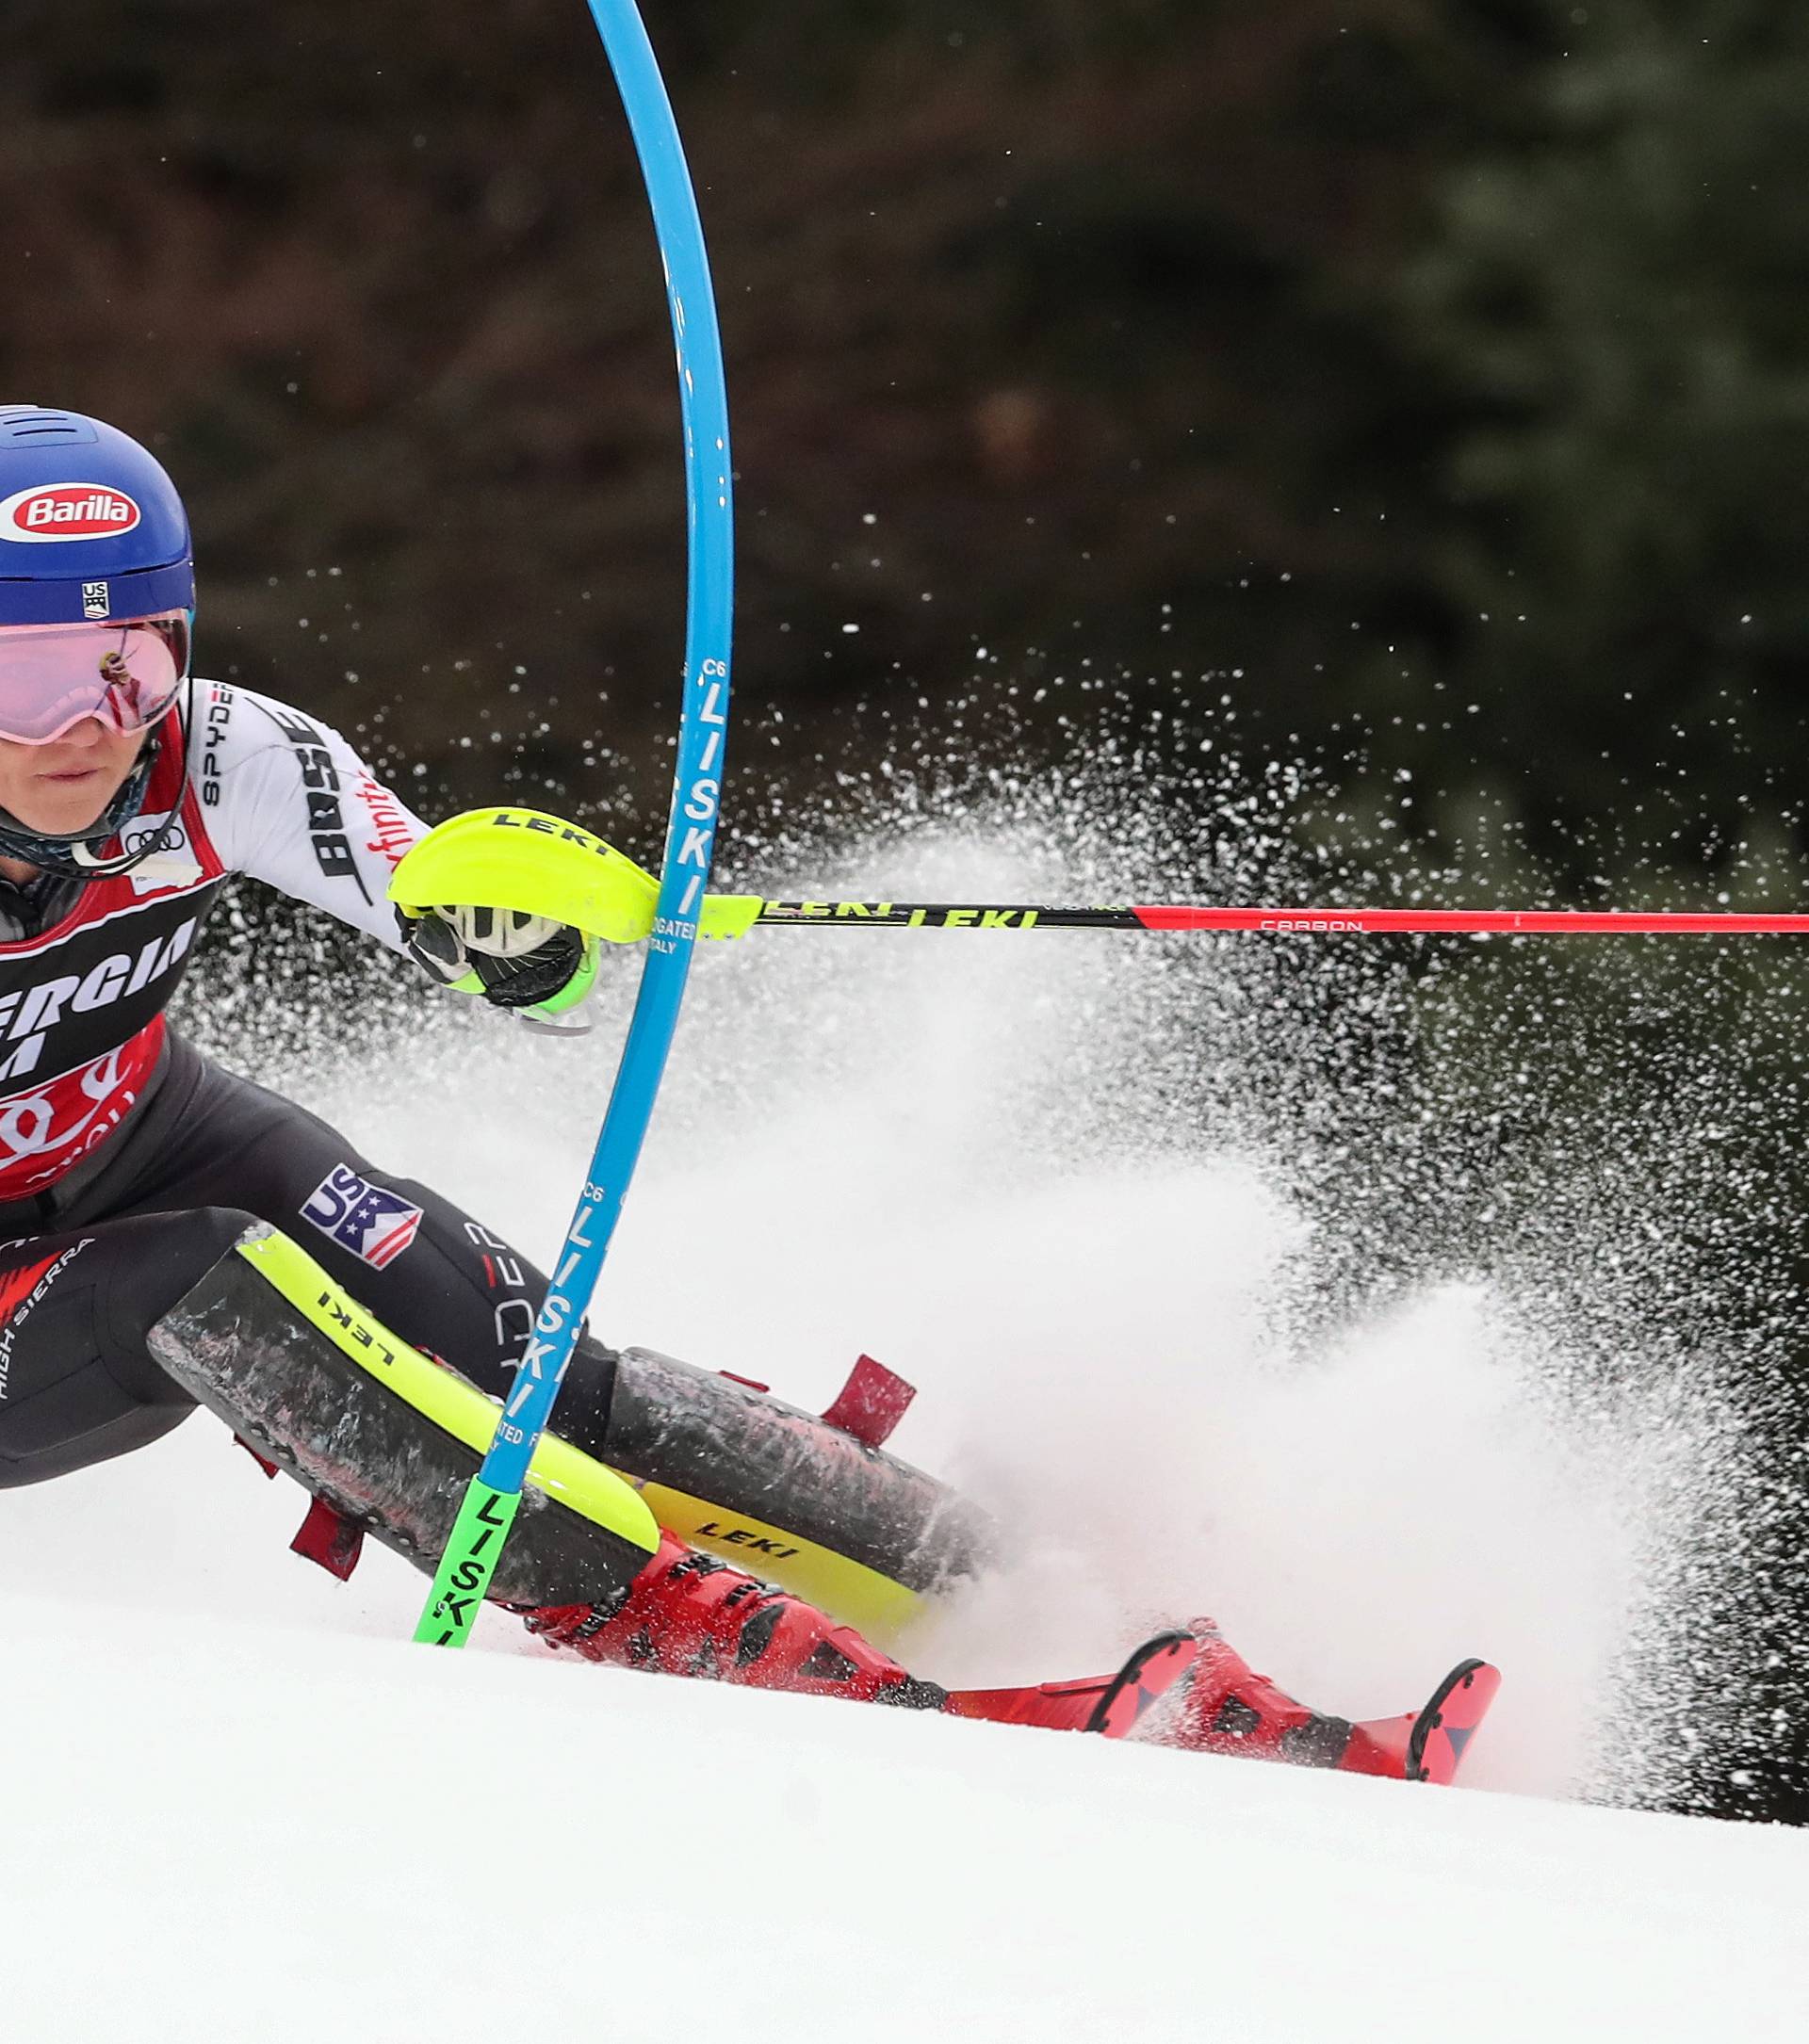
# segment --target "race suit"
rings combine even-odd
[[[385,892],[393,868],[426,828],[337,734],[286,706],[245,689],[197,682],[185,731],[171,719],[127,849],[149,842],[175,817],[164,846],[126,875],[83,884],[44,876],[24,887],[0,884],[0,1487],[44,1480],[126,1452],[168,1433],[192,1406],[146,1353],[145,1334],[256,1218],[296,1237],[345,1289],[408,1341],[451,1361],[488,1392],[503,1392],[540,1305],[545,1280],[500,1237],[425,1187],[379,1170],[318,1117],[216,1064],[168,1029],[164,1014],[226,876],[248,873],[399,950],[400,938]],[[576,1438],[607,1411],[613,1357],[588,1341],[564,1401]]]

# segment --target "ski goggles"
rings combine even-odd
[[[190,613],[176,609],[125,622],[0,627],[0,738],[27,745],[49,745],[90,718],[123,734],[148,728],[169,714],[187,675],[190,649]]]

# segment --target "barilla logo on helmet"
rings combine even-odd
[[[116,537],[131,532],[143,521],[138,501],[122,491],[106,484],[78,482],[40,485],[18,493],[0,503],[0,541],[23,543],[54,543]]]

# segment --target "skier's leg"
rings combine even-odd
[[[560,1412],[560,1430],[577,1445],[641,1483],[654,1485],[680,1533],[714,1527],[723,1551],[757,1568],[776,1567],[790,1543],[803,1542],[853,1561],[915,1594],[929,1595],[986,1567],[996,1543],[987,1517],[927,1473],[751,1385],[643,1348],[627,1348],[615,1357],[611,1403],[600,1416],[595,1404]],[[796,1587],[834,1599],[826,1585],[805,1579]]]
[[[639,1483],[658,1485],[661,1514],[680,1514],[678,1533],[726,1553],[788,1576],[812,1599],[825,1598],[869,1624],[898,1623],[915,1597],[981,1565],[988,1544],[986,1521],[927,1476],[741,1384],[646,1351],[613,1352],[583,1337],[567,1373],[557,1419],[560,1436]],[[133,1135],[133,1156],[90,1189],[89,1200],[134,1210],[208,1204],[255,1215],[295,1241],[370,1315],[415,1348],[439,1356],[490,1396],[503,1395],[544,1294],[545,1280],[504,1239],[425,1185],[379,1170],[319,1117],[179,1047],[169,1078]]]
[[[100,1223],[83,1230],[24,1239],[0,1249],[0,1488],[41,1482],[124,1453],[162,1437],[194,1409],[194,1399],[151,1360],[144,1333],[209,1269],[246,1225],[249,1216],[205,1209]]]
[[[147,1160],[126,1186],[116,1179],[96,1189],[127,1209],[210,1204],[250,1211],[295,1240],[364,1307],[412,1345],[443,1358],[491,1396],[505,1394],[545,1293],[545,1277],[500,1235],[426,1185],[379,1169],[318,1116],[178,1046],[171,1077],[148,1111],[134,1147]],[[984,1566],[992,1542],[986,1519],[930,1476],[742,1383],[644,1349],[615,1352],[581,1335],[562,1386],[556,1422],[562,1437],[638,1482],[659,1485],[687,1537],[720,1526],[724,1549],[762,1565],[801,1545],[846,1559],[917,1596]],[[808,1576],[798,1586],[826,1597],[826,1585]]]
[[[268,1459],[288,1469],[350,1527],[369,1532],[426,1567],[444,1547],[464,1485],[476,1469],[493,1408],[449,1367],[429,1361],[372,1329],[350,1296],[322,1290],[318,1270],[256,1225],[148,1330],[145,1340],[169,1374]],[[503,1549],[493,1595],[525,1616],[534,1631],[588,1658],[765,1687],[939,1707],[943,1692],[914,1680],[904,1668],[814,1605],[748,1576],[658,1530],[630,1486],[566,1447],[564,1463],[546,1470],[553,1490],[534,1493]],[[350,1572],[356,1539],[338,1572]]]
[[[88,1190],[81,1211],[139,1212],[219,1205],[250,1213],[295,1240],[367,1309],[414,1346],[445,1358],[491,1396],[505,1394],[545,1294],[546,1279],[506,1239],[426,1185],[373,1166],[342,1133],[302,1106],[213,1063],[178,1040],[172,1043],[171,1073],[130,1137],[128,1153]],[[577,1419],[607,1413],[615,1356],[599,1344],[589,1343],[574,1363],[562,1396],[562,1415]]]

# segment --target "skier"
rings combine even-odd
[[[380,1169],[316,1115],[203,1057],[164,1018],[226,876],[245,872],[415,959],[436,982],[532,1018],[565,1016],[587,997],[599,968],[596,943],[545,917],[449,905],[406,920],[388,905],[391,873],[427,829],[334,730],[253,690],[190,679],[194,576],[188,519],[171,480],[148,451],[113,428],[72,412],[0,407],[0,1487],[45,1481],[155,1442],[193,1410],[196,1397],[153,1353],[193,1319],[248,1230],[292,1237],[345,1293],[414,1349],[446,1360],[487,1395],[504,1394],[540,1306],[545,1279],[503,1238],[425,1186]],[[1058,1726],[1085,1724],[1111,1685],[1102,1681],[950,1696],[819,1609],[660,1531],[602,1597],[573,1602],[511,1598],[542,1639],[598,1662],[633,1662],[741,1682]],[[720,1377],[639,1351],[613,1352],[584,1337],[562,1393],[561,1434],[638,1482],[765,1498],[774,1479],[756,1465],[783,1419]],[[1414,1771],[1402,1719],[1366,1728],[1307,1711],[1249,1668],[1199,1620],[1156,1725],[1165,1742],[1391,1775]],[[216,1351],[300,1355],[303,1338],[253,1290],[203,1317]],[[819,1423],[800,1452],[792,1428],[785,1479],[806,1517],[811,1482],[857,1492],[872,1457]],[[378,1499],[389,1470],[337,1468],[328,1530],[387,1522]],[[296,1448],[265,1433],[274,1459]]]

